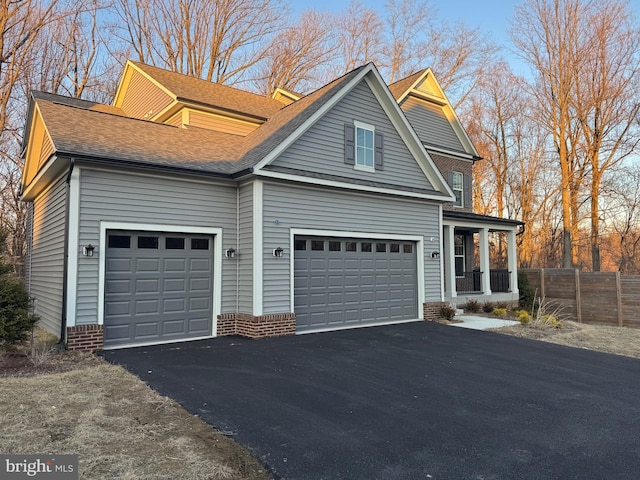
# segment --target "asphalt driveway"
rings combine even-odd
[[[300,480],[535,479],[637,479],[640,471],[640,360],[432,323],[415,323],[291,337],[251,340],[234,337],[104,352],[107,360],[124,365],[162,394],[172,397],[189,410],[250,449],[279,479]]]

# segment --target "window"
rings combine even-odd
[[[384,147],[384,137],[382,133],[377,131],[374,126],[353,120],[355,121],[344,124],[344,163],[353,166],[354,169],[369,172],[375,172],[384,169],[383,155]]]
[[[390,252],[393,253],[399,253],[400,251],[400,244],[396,243],[391,243],[390,246]]]
[[[185,241],[184,237],[166,237],[165,242],[165,248],[168,249],[184,249]]]
[[[192,238],[191,241],[191,249],[194,250],[208,250],[209,248],[209,240],[206,238]]]
[[[458,172],[452,172],[452,190],[455,195],[456,199],[454,203],[455,206],[463,207],[464,177],[462,173]]]
[[[329,251],[341,251],[341,242],[339,241],[329,241]]]
[[[299,251],[303,251],[307,250],[307,241],[305,240],[295,240],[295,250]]]
[[[108,248],[130,248],[130,243],[131,237],[128,235],[114,235],[110,234],[108,237]]]
[[[372,243],[368,242],[362,242],[361,245],[361,252],[372,252]]]
[[[356,124],[356,154],[355,165],[361,167],[373,170],[375,169],[374,162],[374,131],[373,127],[364,126],[360,124]]]
[[[357,242],[345,242],[345,251],[350,252],[356,252],[357,250]]]
[[[465,252],[464,235],[454,235],[454,247],[455,267],[455,271],[456,277],[465,277]]]
[[[387,249],[387,244],[385,243],[376,243],[376,252],[379,253],[386,253]]]
[[[314,251],[324,251],[325,249],[325,242],[322,240],[312,240],[311,243],[311,250]]]
[[[413,253],[413,248],[412,244],[403,244],[403,252],[409,254]]]
[[[139,249],[158,249],[158,236],[138,236],[137,243]]]

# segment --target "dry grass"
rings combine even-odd
[[[70,363],[62,359],[66,355],[55,355],[51,362],[57,370],[69,370],[58,373],[40,374],[28,369],[30,376],[0,378],[0,451],[4,453],[23,454],[36,453],[79,454],[81,479],[234,479],[265,480],[270,478],[262,466],[237,444],[187,412],[175,402],[159,395],[134,376],[122,369],[89,355],[78,356]]]
[[[589,325],[568,321],[563,321],[563,328],[556,328],[538,329],[519,325],[495,329],[491,331],[515,336],[529,338],[572,347],[587,349],[636,358],[640,358],[640,329],[635,329],[607,326]]]

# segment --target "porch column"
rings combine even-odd
[[[519,292],[518,286],[517,263],[516,238],[516,232],[513,230],[507,232],[508,248],[508,267],[510,274],[510,289],[512,293],[518,294]]]
[[[456,285],[455,265],[454,248],[454,226],[443,225],[444,234],[443,235],[443,250],[444,263],[445,295],[449,295],[452,298],[457,296]]]
[[[490,278],[490,266],[488,230],[487,228],[481,228],[479,231],[479,259],[481,275],[481,288],[484,295],[491,295]]]

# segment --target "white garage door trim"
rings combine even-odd
[[[217,330],[217,317],[221,311],[222,265],[222,228],[200,227],[177,225],[149,224],[118,222],[100,222],[100,231],[99,244],[96,252],[99,260],[98,293],[98,324],[103,325],[104,321],[105,294],[106,244],[106,234],[107,230],[153,231],[159,232],[214,235],[213,292],[212,303],[213,307],[212,330],[209,336],[189,339],[184,341],[215,337]],[[176,343],[176,340],[166,342],[154,342],[154,344],[169,343]],[[128,344],[127,348],[137,345]]]
[[[295,313],[294,282],[294,275],[295,235],[326,237],[355,238],[406,241],[411,241],[416,243],[417,278],[418,300],[417,311],[421,313],[423,304],[425,300],[424,281],[424,237],[416,235],[406,235],[391,233],[381,233],[322,230],[310,229],[290,228],[290,240],[289,251],[291,252],[290,265],[290,305],[291,311]],[[362,328],[373,325],[354,326],[333,328],[330,330],[338,330],[344,328]],[[309,331],[307,332],[299,332],[299,334],[308,333],[314,333]],[[403,323],[395,321],[390,323]]]

